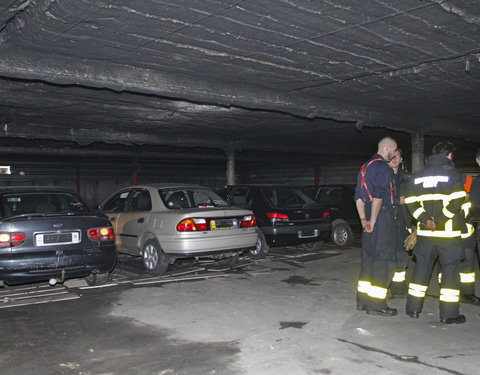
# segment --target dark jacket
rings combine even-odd
[[[426,237],[445,238],[460,238],[462,232],[463,226],[459,219],[462,216],[461,211],[462,205],[465,201],[466,193],[463,186],[463,178],[459,171],[456,170],[451,160],[444,155],[434,154],[429,157],[425,166],[422,170],[414,173],[407,187],[405,202],[410,212],[414,218],[418,220],[417,227],[417,235]],[[427,220],[433,220],[436,226],[436,230],[432,231],[426,228],[426,224]]]

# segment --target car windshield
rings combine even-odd
[[[342,199],[342,193],[340,189],[336,188],[320,188],[318,192],[317,198],[317,202],[325,204],[340,204]]]
[[[171,189],[163,189],[159,190],[160,196],[167,208],[171,209],[194,208],[219,207],[226,207],[230,205],[227,202],[214,192],[205,188],[173,188]]]
[[[89,207],[75,195],[67,192],[46,192],[36,191],[34,192],[18,192],[20,193],[11,192],[5,193],[0,196],[0,201],[1,205],[0,209],[2,217],[7,217],[20,215],[37,214],[75,213],[84,212],[89,212]]]
[[[289,187],[267,187],[261,189],[272,207],[281,208],[296,208],[303,207],[307,205],[316,205],[316,202],[299,188]]]

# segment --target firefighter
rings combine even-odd
[[[461,230],[453,219],[461,210],[467,194],[463,188],[463,176],[455,168],[452,161],[456,148],[450,141],[441,141],[434,146],[433,153],[428,159],[424,168],[414,174],[408,184],[405,202],[411,214],[417,221],[417,242],[413,252],[416,258],[416,263],[409,286],[406,308],[406,314],[413,318],[418,318],[423,308],[423,304],[433,267],[438,256],[442,277],[440,288],[440,321],[447,324],[458,323],[464,323],[466,319],[464,315],[459,314],[460,284],[460,263],[464,255],[461,239]]]
[[[395,249],[392,239],[395,234],[394,214],[392,206],[393,200],[393,193],[391,188],[392,174],[391,170],[387,163],[392,159],[397,148],[396,140],[386,136],[378,144],[378,152],[362,166],[357,178],[357,184],[355,194],[356,207],[363,227],[360,277],[358,282],[357,295],[357,310],[365,310],[369,315],[392,316],[397,315],[397,310],[389,307],[386,302],[387,291],[393,276],[395,265]]]
[[[398,149],[394,154],[393,159],[387,164],[392,168],[393,176],[393,189],[394,193],[393,200],[393,206],[396,232],[395,237],[396,265],[395,271],[391,285],[390,290],[392,297],[402,297],[406,296],[406,271],[409,259],[409,255],[404,246],[404,242],[409,233],[408,230],[407,222],[410,222],[408,213],[404,204],[404,195],[403,191],[404,187],[404,175],[401,167],[403,160],[403,153],[401,149]]]

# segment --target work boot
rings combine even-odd
[[[367,309],[366,313],[370,315],[390,316],[396,316],[398,312],[397,313],[397,309],[391,308],[387,306],[386,308],[378,309]]]
[[[465,303],[476,305],[480,305],[480,298],[476,296],[476,295],[472,293],[473,294],[462,294],[460,297],[460,302]]]
[[[420,313],[416,311],[406,311],[406,315],[407,315],[412,318],[418,319]]]
[[[456,317],[452,318],[442,318],[439,320],[443,323],[448,324],[461,324],[466,322],[466,320],[465,316],[460,314]]]

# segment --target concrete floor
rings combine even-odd
[[[71,280],[64,285],[53,288],[43,284],[4,289],[0,298],[0,318],[2,329],[0,349],[1,374],[73,374],[82,375],[131,374],[174,375],[179,374],[274,375],[331,374],[480,374],[479,307],[462,304],[461,309],[468,321],[461,325],[443,325],[438,320],[438,298],[428,297],[420,319],[412,319],[403,314],[405,299],[391,299],[390,305],[399,309],[400,314],[395,317],[370,316],[355,309],[355,290],[359,266],[359,247],[339,251],[327,245],[317,254],[302,253],[293,248],[277,249],[264,261],[251,262],[247,258],[233,271],[205,270],[202,264],[172,272],[163,278],[150,277],[142,272],[138,259],[122,257],[114,276],[112,285],[102,288],[86,288],[82,280]],[[434,285],[428,294],[436,294]]]

